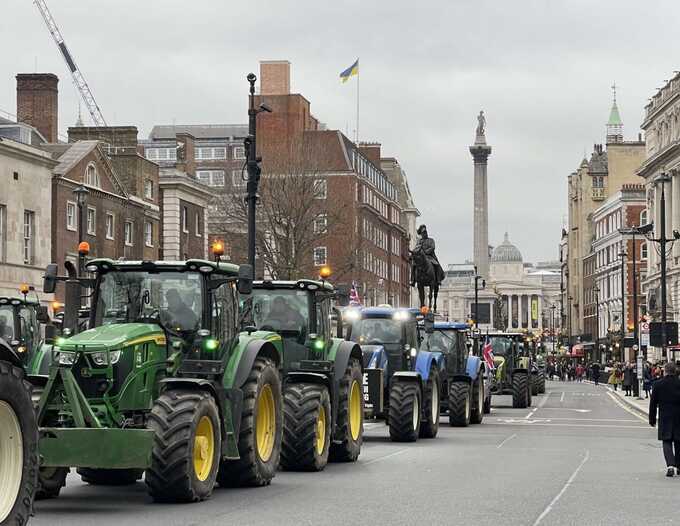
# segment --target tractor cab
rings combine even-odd
[[[428,351],[442,355],[445,359],[446,367],[451,370],[452,374],[461,373],[465,372],[465,365],[467,357],[470,352],[468,344],[469,325],[465,323],[445,322],[434,322],[431,330],[421,330],[422,336],[422,341],[421,348]]]
[[[43,341],[40,324],[49,322],[49,316],[46,308],[37,301],[29,300],[24,294],[24,298],[12,297],[0,297],[0,339],[4,340],[27,365]]]
[[[500,394],[513,394],[513,407],[522,408],[531,406],[532,400],[532,392],[534,381],[532,375],[532,358],[531,351],[525,341],[524,335],[520,333],[490,333],[486,336],[493,352],[495,368],[495,373],[492,386],[493,392]]]

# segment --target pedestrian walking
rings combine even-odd
[[[643,388],[645,392],[645,399],[649,398],[649,394],[651,389],[653,377],[652,374],[652,370],[649,363],[647,361],[643,366]]]
[[[671,477],[678,473],[680,465],[680,380],[677,376],[677,372],[675,364],[671,362],[664,366],[664,377],[657,381],[652,390],[649,409],[649,423],[653,428],[657,422],[657,407],[658,409],[658,439],[663,443],[663,451],[667,469],[666,476]]]
[[[613,368],[610,375],[609,380],[608,378],[608,383],[614,387],[614,391],[617,391],[618,387],[622,382],[623,373],[622,373],[620,365],[616,364]]]
[[[633,370],[632,365],[628,362],[625,367],[623,373],[623,387],[625,391],[625,396],[631,396],[632,394],[633,374]]]
[[[594,382],[596,386],[599,385],[600,371],[600,366],[598,363],[594,362],[592,365],[592,377]]]

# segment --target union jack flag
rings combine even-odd
[[[484,344],[483,349],[483,358],[486,364],[488,369],[495,370],[494,357],[491,344],[489,338],[487,337]]]
[[[359,294],[355,283],[352,283],[352,286],[350,292],[349,298],[349,302],[350,306],[356,307],[360,307],[362,305],[361,302]]]

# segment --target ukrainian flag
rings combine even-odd
[[[340,77],[343,83],[348,81],[350,77],[355,76],[353,75],[358,75],[359,69],[359,59],[357,59],[354,64],[353,64],[348,68],[340,73]]]

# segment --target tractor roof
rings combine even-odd
[[[406,313],[407,315],[411,315],[414,319],[416,315],[413,311],[418,312],[418,309],[407,309],[388,307],[365,307],[358,309],[361,318],[374,318],[393,317],[397,313]]]
[[[22,298],[16,297],[0,297],[0,306],[7,305],[15,305],[34,306],[38,306],[41,304],[37,301],[31,300],[26,300]]]
[[[90,267],[97,267],[97,270],[110,271],[110,270],[123,271],[169,272],[173,272],[195,271],[209,273],[216,272],[222,274],[233,276],[238,275],[239,266],[235,264],[198,259],[191,259],[184,261],[131,261],[115,260],[103,258],[98,258],[87,261],[86,270],[90,271]]]
[[[456,330],[460,331],[464,330],[468,330],[471,326],[466,323],[454,322],[434,322],[434,330]]]
[[[278,280],[273,280],[253,281],[253,288],[260,289],[284,289],[307,290],[323,290],[329,292],[333,292],[334,288],[329,282],[324,281],[304,279],[294,281]]]

